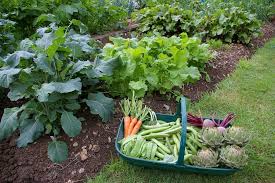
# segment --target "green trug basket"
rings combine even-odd
[[[190,165],[184,163],[184,154],[186,138],[187,128],[186,130],[187,124],[186,102],[184,96],[183,98],[182,96],[181,101],[178,105],[176,114],[172,115],[168,115],[159,113],[157,113],[157,117],[158,119],[163,121],[168,122],[176,121],[177,118],[181,118],[182,124],[182,129],[180,145],[179,156],[178,160],[174,163],[170,163],[158,161],[148,160],[130,157],[123,154],[120,150],[120,145],[118,142],[123,139],[124,133],[124,125],[123,121],[121,121],[117,135],[115,146],[116,150],[121,158],[126,161],[132,164],[145,167],[154,168],[164,169],[177,170],[196,173],[216,175],[227,175],[232,174],[239,170],[240,169],[224,168],[207,168]]]

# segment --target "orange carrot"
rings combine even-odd
[[[128,137],[128,129],[130,125],[131,121],[131,118],[129,116],[125,116],[124,119],[124,138]]]
[[[136,117],[132,119],[128,129],[128,136],[132,134],[131,133],[138,120],[137,119]]]
[[[142,124],[142,120],[138,120],[132,131],[130,135],[134,135],[137,134],[137,133],[139,130]]]

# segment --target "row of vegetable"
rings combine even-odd
[[[250,135],[244,128],[230,125],[234,118],[234,114],[230,113],[224,119],[220,121],[216,119],[204,119],[189,113],[188,116],[187,130],[185,133],[182,129],[181,119],[179,118],[175,121],[167,122],[156,119],[156,114],[149,108],[142,104],[142,100],[133,99],[126,99],[122,100],[122,107],[123,111],[127,111],[123,120],[124,126],[124,138],[119,142],[121,145],[121,152],[125,155],[130,157],[169,163],[176,163],[178,160],[180,149],[184,147],[184,163],[196,166],[208,168],[215,167],[241,168],[247,164],[248,157],[245,152],[245,146],[249,141]],[[137,108],[141,117],[139,121],[134,114]],[[181,144],[182,138],[185,138],[185,144]]]
[[[194,30],[198,22],[188,10],[182,12],[182,7],[164,0],[160,3],[171,5],[161,5],[154,7],[159,1],[152,0],[145,3],[139,2],[137,7],[142,8],[146,6],[152,7],[139,12],[145,11],[143,18],[135,20],[140,21],[140,30],[147,32],[154,31],[172,37],[166,37],[159,34],[138,39],[111,38],[111,43],[104,46],[92,39],[89,33],[97,33],[97,29],[101,31],[115,28],[128,17],[127,11],[121,7],[128,7],[129,3],[120,1],[105,1],[83,0],[77,2],[69,0],[34,0],[14,1],[2,0],[0,4],[0,63],[0,93],[4,93],[3,88],[8,90],[7,97],[12,101],[24,100],[25,104],[19,107],[6,108],[1,119],[0,128],[0,141],[9,137],[18,129],[20,133],[17,143],[17,147],[24,147],[33,142],[43,134],[49,135],[53,140],[48,149],[48,157],[55,162],[63,162],[68,156],[68,148],[65,142],[57,140],[63,130],[70,137],[76,137],[81,131],[81,124],[84,119],[75,115],[83,103],[89,107],[92,114],[98,114],[104,122],[110,121],[114,107],[113,100],[108,96],[130,96],[134,90],[138,98],[154,92],[179,94],[175,90],[181,90],[184,84],[199,80],[207,63],[213,56],[207,44],[203,43],[200,38],[187,36]],[[219,38],[225,38],[229,33],[230,39],[243,38],[249,41],[247,37],[258,33],[259,25],[253,16],[237,8],[233,11],[229,10],[218,11],[218,15],[211,14],[211,22],[199,23],[198,25],[212,25],[213,21],[218,24],[209,32],[216,32]],[[127,132],[124,136],[139,135],[137,131],[146,129],[143,122],[148,120],[148,116],[156,121],[155,113],[147,107],[143,106],[142,101],[126,100],[122,103],[125,116],[129,116]],[[163,138],[154,138],[165,146],[167,141],[171,142],[168,155],[175,156],[178,151],[181,132],[178,121],[163,131],[154,132],[140,136],[146,141],[151,140],[154,135],[163,136]],[[186,157],[195,155],[194,148],[200,148],[200,131],[192,135],[188,130],[191,146],[187,150]],[[190,3],[196,11],[201,12],[201,8]],[[240,36],[230,34],[232,27]],[[158,31],[164,28],[177,32]],[[161,146],[157,150],[164,156]],[[172,129],[176,129],[177,133],[170,134]],[[62,157],[57,153],[63,151]],[[222,23],[222,30],[218,28]],[[191,22],[185,21],[187,17]],[[248,32],[241,33],[244,29]],[[158,123],[151,125],[163,125]]]

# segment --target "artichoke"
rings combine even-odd
[[[246,165],[247,163],[248,156],[246,154],[244,149],[234,145],[229,145],[231,146],[228,146],[221,148],[220,157],[220,162],[229,167],[234,168],[240,168]]]
[[[249,141],[250,139],[250,135],[247,131],[240,127],[229,127],[231,128],[227,128],[225,133],[224,134],[225,141],[229,144],[235,145],[242,146],[246,145]]]
[[[223,145],[224,138],[222,133],[220,132],[219,131],[216,127],[212,128],[203,128],[201,137],[204,144],[214,148]]]
[[[194,165],[204,167],[217,167],[218,165],[219,160],[218,159],[218,153],[210,149],[204,149],[200,150],[197,154],[197,155],[192,157],[193,163]]]

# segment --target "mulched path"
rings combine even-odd
[[[61,164],[53,164],[47,157],[47,145],[50,140],[49,136],[44,136],[40,138],[34,143],[25,148],[16,148],[15,141],[19,134],[15,134],[8,139],[0,143],[0,183],[63,183],[84,182],[87,177],[93,177],[101,170],[103,166],[110,162],[116,155],[114,147],[115,136],[121,115],[117,105],[117,109],[115,112],[114,118],[111,123],[103,124],[100,119],[90,114],[87,108],[85,108],[77,114],[87,120],[83,124],[83,129],[80,135],[74,138],[69,138],[65,135],[61,135],[60,139],[66,141],[69,146],[70,155],[68,160]],[[211,80],[207,82],[204,77],[195,84],[185,85],[183,93],[193,101],[197,101],[201,97],[203,93],[214,90],[216,85],[233,71],[240,58],[248,58],[254,53],[256,48],[260,47],[269,39],[275,35],[275,22],[271,23],[267,23],[263,28],[264,33],[262,37],[254,40],[252,46],[248,47],[238,44],[232,44],[229,48],[225,49],[217,50],[217,57],[207,65],[206,70]],[[156,111],[166,113],[175,113],[176,102],[166,97],[155,94],[145,98],[145,102]],[[5,107],[11,107],[21,105],[23,101],[15,103],[10,102],[7,98],[1,99],[0,112],[1,116]],[[85,155],[83,159],[83,154]]]

